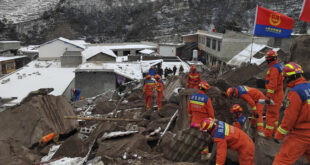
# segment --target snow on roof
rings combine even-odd
[[[123,62],[121,63],[102,63],[98,64],[92,63],[85,63],[81,65],[80,65],[78,69],[83,70],[111,70],[115,73],[117,74],[133,80],[137,79],[138,80],[143,79],[142,70],[140,64],[136,62]]]
[[[104,46],[105,48],[113,50],[126,49],[157,49],[157,46],[153,46],[144,44],[136,44],[132,43],[134,44],[128,44],[112,45],[108,45]]]
[[[19,49],[21,52],[30,53],[37,53],[40,51],[38,49],[39,45],[30,45],[26,47],[22,47]]]
[[[140,51],[139,52],[139,53],[144,54],[149,54],[147,55],[154,53],[156,51],[149,49],[144,49]]]
[[[25,56],[16,56],[4,57],[0,56],[0,62],[5,61],[17,59],[27,57]]]
[[[151,66],[153,66],[163,62],[163,60],[161,59],[159,60],[154,60],[140,61],[140,63],[142,70],[143,73],[148,73],[149,70]]]
[[[84,45],[84,46],[88,44],[90,43],[88,43],[83,40],[70,40],[73,42],[80,45]]]
[[[9,79],[9,81],[3,84],[0,84],[0,97],[17,97],[17,99],[10,102],[6,105],[14,105],[20,103],[22,99],[26,97],[30,92],[37,90],[41,88],[55,88],[50,94],[58,96],[63,94],[70,83],[71,83],[75,76],[74,72],[75,68],[56,68],[61,65],[59,62],[55,62],[49,61],[51,62],[39,61],[33,61],[21,69],[6,76],[0,78],[1,83],[2,82]]]
[[[185,61],[190,65],[205,65],[200,61]]]
[[[80,48],[85,49],[85,46],[83,44],[82,45],[80,41],[77,42],[76,40],[71,40],[61,37],[58,38],[51,41],[49,41],[40,45],[40,47],[45,45],[51,43],[56,40],[59,40],[72,45],[76,46]]]
[[[20,41],[0,41],[0,43],[20,43]]]
[[[193,34],[182,35],[182,37],[190,36],[197,35],[201,35],[210,37],[219,39],[223,39],[223,34],[219,33],[211,32],[197,32]]]
[[[246,48],[236,55],[227,63],[228,65],[237,66],[239,67],[244,63],[250,62],[251,52],[251,48],[252,50],[252,54],[251,63],[253,64],[260,65],[265,61],[265,57],[263,55],[263,57],[258,59],[258,58],[253,57],[254,55],[266,47],[268,47],[268,46],[260,44],[253,43],[253,48],[251,43]],[[277,51],[279,50],[279,48],[275,48],[272,50]]]
[[[113,51],[104,47],[105,46],[90,46],[92,47],[87,47],[82,53],[82,55],[85,61],[90,58],[96,55],[101,52],[102,53],[103,53],[115,58],[117,57]]]

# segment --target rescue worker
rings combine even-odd
[[[284,96],[283,87],[283,80],[284,80],[283,76],[282,67],[283,67],[277,60],[277,56],[278,56],[276,52],[272,50],[270,50],[266,53],[265,58],[269,66],[269,69],[266,75],[266,79],[265,86],[267,90],[266,96],[266,100],[265,101],[267,105],[266,116],[266,127],[264,132],[264,136],[268,138],[271,138],[275,132],[277,127],[278,127],[279,113]],[[270,105],[271,100],[273,100],[274,104],[275,105]]]
[[[252,109],[252,113],[251,122],[252,126],[257,126],[257,130],[259,135],[262,135],[264,130],[264,124],[262,114],[263,114],[264,106],[263,104],[259,104],[259,99],[265,99],[265,95],[259,90],[255,88],[244,86],[239,86],[236,88],[228,88],[226,92],[226,94],[228,97],[232,97],[241,98],[245,101],[250,105]]]
[[[75,102],[80,100],[80,92],[81,94],[80,90],[79,90],[75,88],[73,88],[72,91],[74,97],[73,100]]]
[[[243,126],[246,120],[246,117],[242,114],[243,110],[243,109],[239,104],[235,104],[231,107],[230,112],[232,113],[234,121],[232,125],[240,129],[242,129]]]
[[[155,77],[156,83],[155,81],[155,86],[157,94],[157,107],[158,107],[157,109],[159,112],[162,107],[162,101],[164,86],[163,81],[161,79],[160,75],[156,74]]]
[[[226,160],[227,148],[237,151],[238,153],[239,164],[242,165],[254,165],[254,157],[255,147],[253,142],[249,136],[241,130],[238,128],[221,121],[215,121],[214,119],[210,118],[206,118],[201,122],[201,126],[200,131],[207,132],[213,137],[213,142],[217,144],[216,165],[224,165]]]
[[[209,117],[214,118],[214,111],[211,100],[206,94],[206,92],[209,88],[210,90],[210,85],[205,81],[203,81],[199,83],[199,91],[195,93],[192,95],[191,96],[188,103],[188,115],[191,123],[191,127],[199,127],[199,125],[204,118],[208,118]]]
[[[146,81],[143,89],[143,93],[146,106],[146,110],[150,110],[151,103],[152,101],[153,91],[155,88],[155,81],[151,79],[152,76],[151,75],[147,75],[146,77]]]
[[[41,147],[45,145],[49,142],[53,140],[56,144],[57,143],[59,138],[59,134],[54,132],[53,132],[51,133],[50,133],[42,137],[39,142],[39,146],[41,146]]]
[[[303,71],[301,66],[293,62],[290,62],[284,66],[283,71],[287,87],[292,88],[288,93],[287,98],[288,100],[285,111],[284,116],[280,125],[277,130],[274,138],[277,140],[282,140],[286,136],[284,140],[281,148],[279,152],[276,156],[274,160],[273,165],[284,165],[293,164],[297,159],[303,155],[307,158],[309,165],[310,163],[310,85],[303,76]]]
[[[186,84],[186,88],[198,88],[198,86],[201,81],[200,75],[196,70],[196,66],[194,65],[193,64],[190,68],[190,73],[188,73]]]

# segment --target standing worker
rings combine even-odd
[[[215,121],[215,120],[211,118],[207,118],[202,121],[200,130],[204,132],[206,131],[213,137],[213,141],[217,144],[216,165],[224,165],[226,160],[227,150],[227,148],[234,150],[238,152],[238,156],[239,164],[242,165],[254,165],[254,157],[255,147],[253,142],[249,136],[241,130],[238,128],[221,121]]]
[[[230,112],[232,113],[234,121],[232,125],[240,129],[242,129],[243,126],[246,120],[246,118],[242,113],[243,109],[242,108],[239,104],[235,104],[231,107]]]
[[[177,69],[176,65],[174,65],[173,70],[173,75],[176,75]]]
[[[277,60],[277,56],[278,56],[276,52],[272,50],[270,50],[266,53],[265,57],[267,62],[269,66],[269,69],[266,75],[266,79],[265,86],[267,90],[266,99],[265,101],[267,105],[266,116],[266,126],[263,137],[264,136],[268,138],[271,138],[275,132],[277,127],[278,127],[279,113],[284,96],[283,87],[283,79],[284,81],[282,69],[283,67]],[[273,100],[274,104],[275,105],[271,105],[271,100]]]
[[[162,101],[164,86],[163,81],[161,79],[160,75],[156,74],[155,77],[156,83],[155,81],[155,86],[157,94],[157,107],[158,107],[157,109],[159,112],[162,106]]]
[[[228,88],[226,92],[226,94],[228,97],[232,97],[241,98],[245,101],[251,106],[252,110],[252,115],[251,122],[252,126],[257,126],[257,130],[259,135],[262,135],[264,130],[264,126],[262,114],[263,114],[264,106],[265,105],[259,104],[259,99],[265,99],[265,95],[262,92],[255,88],[251,88],[246,86],[239,86],[236,88]]]
[[[214,118],[214,111],[211,100],[206,94],[206,92],[209,88],[210,90],[210,85],[205,81],[203,81],[199,83],[199,91],[195,93],[192,95],[191,96],[188,103],[188,115],[191,122],[191,127],[199,127],[199,125],[204,118],[208,118],[209,117]]]
[[[198,86],[201,81],[200,75],[196,70],[196,66],[194,65],[193,64],[190,68],[190,73],[188,73],[186,84],[186,88],[198,88]]]
[[[81,94],[80,90],[79,90],[75,88],[73,88],[72,91],[74,97],[73,101],[75,102],[80,100],[80,92]]]
[[[307,158],[309,165],[310,163],[310,85],[303,76],[303,71],[300,65],[293,62],[290,62],[284,66],[283,70],[287,86],[287,87],[292,88],[289,92],[287,96],[288,101],[286,107],[284,116],[280,125],[275,135],[275,139],[282,140],[286,136],[279,152],[276,156],[274,160],[273,165],[286,165],[293,164],[297,159],[303,155]]]
[[[151,79],[152,76],[151,75],[147,75],[146,77],[146,81],[143,89],[143,93],[146,106],[146,110],[150,110],[150,106],[152,101],[153,91],[155,88],[155,81]]]

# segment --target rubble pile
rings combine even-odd
[[[290,61],[293,61],[299,64],[303,67],[304,72],[304,76],[308,79],[310,79],[310,66],[308,63],[310,59],[309,55],[308,55],[310,52],[310,36],[308,35],[304,35],[296,38],[291,48],[291,57]]]

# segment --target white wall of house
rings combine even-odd
[[[68,43],[66,43],[60,40],[57,40],[53,41],[49,41],[52,43],[47,43],[41,46],[40,45],[39,52],[39,59],[44,60],[58,59],[63,55],[65,51],[82,51],[83,49],[81,48]]]
[[[165,56],[176,56],[176,48],[173,46],[165,46],[161,45],[159,48],[159,51],[160,55]]]

